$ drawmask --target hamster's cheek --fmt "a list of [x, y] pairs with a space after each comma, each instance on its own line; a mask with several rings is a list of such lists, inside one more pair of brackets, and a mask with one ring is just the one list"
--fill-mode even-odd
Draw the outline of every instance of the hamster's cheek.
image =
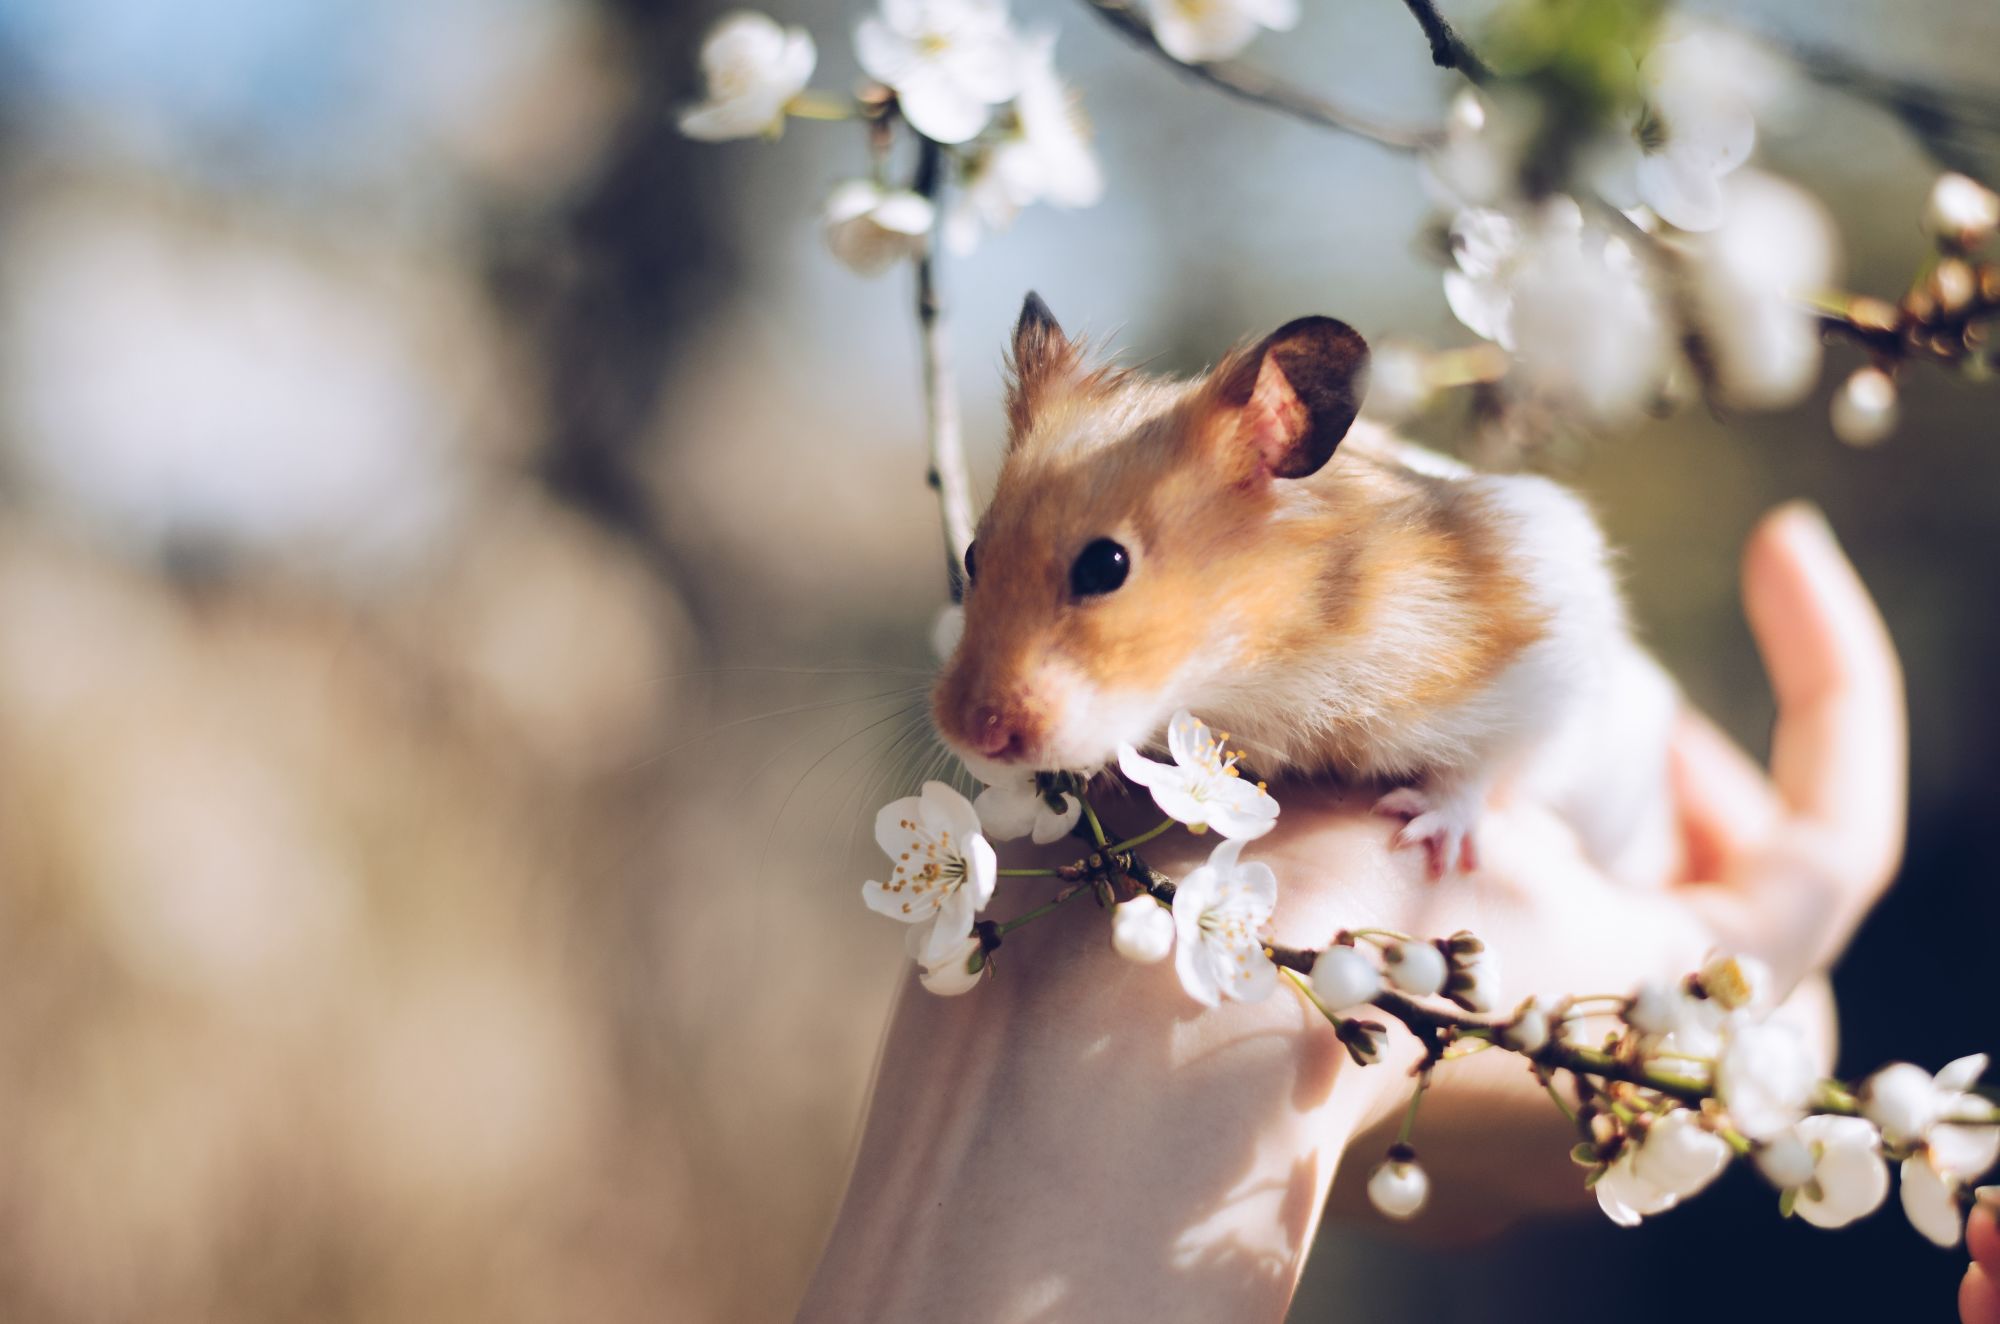
[[1050, 663], [1037, 676], [1038, 697], [1048, 718], [1042, 766], [1053, 769], [1092, 770], [1115, 763], [1121, 743], [1144, 748], [1161, 732], [1171, 712], [1167, 690], [1113, 687], [1094, 682], [1082, 669], [1059, 663]]

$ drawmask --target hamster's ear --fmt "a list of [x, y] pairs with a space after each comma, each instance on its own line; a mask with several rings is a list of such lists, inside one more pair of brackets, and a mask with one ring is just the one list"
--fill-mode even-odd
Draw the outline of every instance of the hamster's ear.
[[1208, 386], [1219, 444], [1234, 448], [1264, 473], [1279, 478], [1300, 478], [1318, 471], [1329, 459], [1355, 419], [1366, 389], [1370, 354], [1365, 340], [1346, 323], [1315, 315], [1290, 322], [1252, 348], [1231, 356], [1218, 367]]
[[1027, 431], [1039, 401], [1074, 375], [1079, 356], [1076, 348], [1062, 331], [1048, 305], [1033, 291], [1027, 294], [1014, 331], [1011, 354], [1011, 380], [1007, 396], [1007, 411], [1015, 439]]

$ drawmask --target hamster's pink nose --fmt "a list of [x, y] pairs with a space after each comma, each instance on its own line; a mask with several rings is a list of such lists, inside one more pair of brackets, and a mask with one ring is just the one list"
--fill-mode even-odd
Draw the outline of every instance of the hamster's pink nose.
[[986, 757], [1003, 760], [1020, 755], [1024, 742], [1020, 725], [991, 706], [980, 706], [972, 714], [967, 735], [976, 752]]

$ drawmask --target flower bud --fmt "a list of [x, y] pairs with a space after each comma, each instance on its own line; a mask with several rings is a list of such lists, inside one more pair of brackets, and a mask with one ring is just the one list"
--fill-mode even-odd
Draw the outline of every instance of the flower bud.
[[1401, 1221], [1415, 1217], [1426, 1204], [1429, 1192], [1429, 1179], [1407, 1145], [1392, 1146], [1388, 1158], [1373, 1171], [1367, 1184], [1369, 1200], [1384, 1216]]
[[1356, 1064], [1363, 1066], [1372, 1065], [1379, 1061], [1387, 1042], [1387, 1027], [1380, 1023], [1349, 1018], [1339, 1021], [1336, 1027], [1336, 1036], [1345, 1045]]
[[1770, 1001], [1771, 977], [1768, 967], [1754, 958], [1732, 955], [1714, 957], [1703, 967], [1698, 976], [1702, 993], [1726, 1010], [1733, 1011]]
[[1833, 398], [1830, 410], [1831, 425], [1837, 437], [1848, 444], [1861, 447], [1872, 446], [1887, 438], [1894, 431], [1898, 418], [1897, 389], [1892, 378], [1880, 368], [1870, 366], [1859, 369], [1844, 382]]
[[1141, 895], [1118, 905], [1113, 914], [1112, 945], [1119, 955], [1138, 964], [1153, 964], [1162, 960], [1171, 952], [1175, 937], [1175, 925], [1172, 912], [1149, 895]]
[[1812, 1180], [1814, 1165], [1812, 1152], [1795, 1129], [1789, 1129], [1772, 1137], [1755, 1151], [1754, 1161], [1758, 1169], [1772, 1185], [1782, 1191], [1802, 1187]]
[[1311, 974], [1315, 995], [1329, 1011], [1342, 1012], [1371, 1002], [1381, 991], [1381, 975], [1370, 959], [1353, 946], [1336, 945], [1321, 953], [1315, 962]]
[[923, 986], [932, 993], [941, 996], [955, 996], [968, 992], [979, 983], [987, 968], [986, 951], [977, 934], [969, 936], [939, 962], [923, 964], [920, 979]]
[[1385, 952], [1385, 968], [1390, 982], [1403, 992], [1420, 997], [1436, 994], [1443, 988], [1448, 972], [1445, 956], [1434, 944], [1418, 942], [1392, 944]]
[[1926, 231], [1949, 243], [1964, 248], [1976, 247], [1990, 237], [2000, 225], [2000, 196], [1971, 178], [1959, 173], [1947, 173], [1936, 179], [1928, 199], [1924, 219]]
[[1910, 1063], [1896, 1063], [1879, 1070], [1863, 1084], [1861, 1095], [1862, 1116], [1875, 1123], [1889, 1143], [1900, 1145], [1921, 1141], [1937, 1118], [1938, 1093], [1933, 1075]]
[[1627, 1007], [1626, 1022], [1642, 1034], [1661, 1035], [1671, 1033], [1681, 1025], [1683, 1013], [1683, 997], [1679, 990], [1657, 981], [1647, 981], [1638, 988]]
[[1537, 999], [1530, 999], [1517, 1010], [1514, 1020], [1501, 1032], [1502, 1045], [1521, 1053], [1532, 1054], [1539, 1052], [1549, 1041], [1551, 1029], [1547, 1014]]
[[1444, 988], [1447, 998], [1477, 1015], [1491, 1012], [1500, 1002], [1500, 985], [1497, 959], [1480, 940], [1467, 933], [1462, 933], [1445, 942], [1450, 970]]

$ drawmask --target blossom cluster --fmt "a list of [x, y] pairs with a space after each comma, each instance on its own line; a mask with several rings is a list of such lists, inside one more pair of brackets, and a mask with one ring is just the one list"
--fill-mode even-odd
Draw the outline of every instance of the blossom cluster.
[[880, 150], [874, 174], [837, 184], [822, 213], [829, 246], [842, 263], [871, 276], [927, 251], [934, 232], [959, 256], [974, 251], [983, 233], [1005, 229], [1025, 207], [1039, 203], [1069, 209], [1093, 206], [1103, 194], [1103, 180], [1076, 97], [1055, 72], [1053, 33], [1016, 31], [1003, 0], [884, 0], [854, 31], [854, 53], [872, 82], [855, 103], [806, 91], [817, 59], [811, 34], [751, 11], [730, 14], [713, 26], [700, 53], [707, 98], [682, 114], [682, 132], [707, 141], [777, 135], [788, 116], [865, 120], [882, 130], [900, 121], [931, 148], [947, 150], [963, 185], [951, 206], [940, 213], [934, 179], [899, 185], [887, 180]]
[[[1607, 1217], [1625, 1227], [1670, 1210], [1714, 1181], [1734, 1158], [1745, 1157], [1777, 1192], [1783, 1214], [1834, 1229], [1871, 1214], [1886, 1201], [1896, 1163], [1904, 1212], [1918, 1232], [1945, 1247], [1961, 1240], [1970, 1186], [2000, 1162], [2000, 1106], [1975, 1091], [1987, 1057], [1964, 1057], [1934, 1074], [1906, 1062], [1887, 1066], [1854, 1089], [1824, 1078], [1799, 1031], [1770, 1015], [1778, 1000], [1771, 972], [1750, 958], [1719, 954], [1679, 983], [1649, 982], [1624, 995], [1504, 1003], [1497, 955], [1470, 931], [1429, 940], [1382, 930], [1345, 931], [1314, 953], [1280, 948], [1269, 935], [1280, 882], [1269, 862], [1243, 858], [1275, 824], [1280, 807], [1264, 786], [1244, 778], [1227, 738], [1184, 710], [1168, 724], [1165, 761], [1124, 746], [1118, 760], [1125, 779], [1149, 791], [1165, 819], [1148, 833], [1110, 842], [1089, 802], [1084, 777], [1029, 773], [987, 787], [973, 801], [935, 780], [879, 812], [875, 838], [891, 862], [888, 879], [863, 885], [866, 905], [906, 925], [923, 986], [940, 995], [967, 994], [994, 971], [993, 957], [1007, 934], [1086, 894], [1110, 913], [1110, 945], [1121, 958], [1147, 966], [1172, 958], [1181, 991], [1204, 1006], [1265, 1000], [1287, 979], [1326, 1020], [1357, 1065], [1376, 1065], [1389, 1053], [1396, 1020], [1424, 1046], [1410, 1118], [1368, 1184], [1370, 1199], [1389, 1218], [1419, 1215], [1431, 1187], [1409, 1133], [1433, 1070], [1473, 1049], [1500, 1049], [1524, 1056], [1575, 1122], [1580, 1138], [1573, 1152]], [[992, 842], [1028, 837], [1044, 845], [1074, 834], [1095, 843], [1089, 855], [1066, 868], [998, 871]], [[1157, 876], [1135, 850], [1177, 826], [1220, 838], [1205, 860], [1176, 881]], [[980, 919], [1002, 874], [1065, 879], [1057, 899], [1002, 924]], [[1559, 1073], [1570, 1081], [1573, 1104], [1555, 1090]]]

